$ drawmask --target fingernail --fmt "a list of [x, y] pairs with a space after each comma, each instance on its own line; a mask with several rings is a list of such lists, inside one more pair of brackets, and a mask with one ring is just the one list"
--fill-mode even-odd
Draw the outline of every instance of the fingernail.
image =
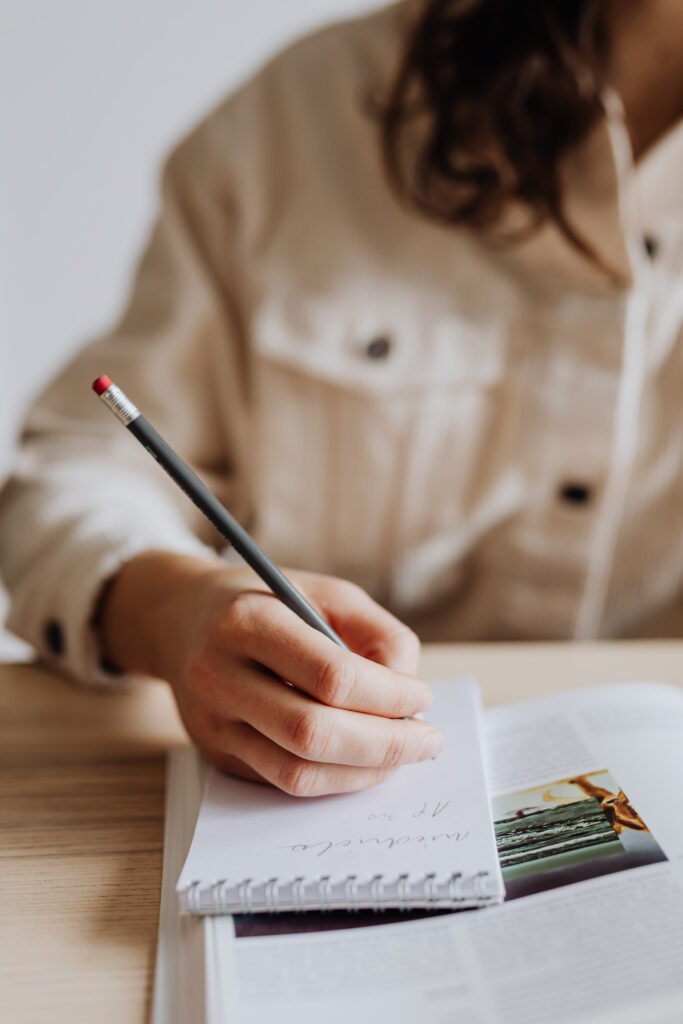
[[422, 712], [428, 710], [431, 706], [433, 702], [433, 692], [430, 688], [425, 687], [423, 694], [416, 704], [416, 712]]
[[434, 729], [429, 732], [425, 738], [417, 759], [418, 761], [422, 761], [436, 757], [443, 748], [444, 744], [444, 739], [442, 735], [438, 730]]

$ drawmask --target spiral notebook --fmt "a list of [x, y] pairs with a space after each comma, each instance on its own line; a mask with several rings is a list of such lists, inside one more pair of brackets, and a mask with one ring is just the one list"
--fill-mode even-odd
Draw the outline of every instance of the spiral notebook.
[[438, 908], [471, 907], [502, 901], [504, 888], [497, 855], [486, 784], [480, 728], [481, 704], [478, 686], [472, 678], [434, 684], [435, 701], [427, 716], [443, 731], [447, 744], [436, 759], [402, 768], [381, 785], [362, 792], [303, 800], [258, 784], [236, 780], [209, 768], [192, 844], [176, 888], [181, 912], [197, 914], [367, 908]]

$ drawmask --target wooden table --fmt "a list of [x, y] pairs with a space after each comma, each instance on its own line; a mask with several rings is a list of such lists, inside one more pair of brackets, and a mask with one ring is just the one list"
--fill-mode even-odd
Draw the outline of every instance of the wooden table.
[[[2, 903], [0, 910], [0, 1015], [11, 1024], [79, 1022], [134, 1024], [149, 1019], [161, 875], [165, 752], [187, 741], [166, 687], [153, 681], [133, 691], [113, 694], [86, 692], [34, 666], [0, 665], [0, 836]], [[501, 645], [433, 646], [424, 651], [423, 674], [430, 679], [470, 671], [480, 678], [487, 704], [607, 682], [648, 679], [683, 684], [683, 642], [589, 645]]]

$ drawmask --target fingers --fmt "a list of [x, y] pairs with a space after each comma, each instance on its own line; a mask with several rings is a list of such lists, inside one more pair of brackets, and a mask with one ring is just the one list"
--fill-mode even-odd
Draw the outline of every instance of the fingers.
[[436, 755], [443, 744], [442, 736], [433, 725], [416, 719], [392, 719], [326, 706], [303, 695], [294, 688], [266, 676], [255, 668], [245, 668], [239, 675], [239, 683], [227, 684], [222, 693], [216, 693], [214, 712], [220, 722], [221, 714], [236, 716], [282, 748], [308, 761], [330, 764], [388, 769], [425, 760]]
[[246, 778], [259, 778], [274, 785], [288, 794], [299, 797], [312, 797], [361, 790], [383, 782], [393, 772], [389, 769], [367, 768], [314, 763], [283, 750], [269, 739], [245, 725], [232, 726], [229, 733], [230, 755], [209, 747], [207, 754], [217, 767]]
[[307, 592], [316, 603], [332, 626], [352, 649], [365, 658], [378, 662], [399, 672], [413, 675], [417, 674], [421, 644], [416, 634], [375, 601], [361, 588], [347, 581], [328, 577], [309, 576], [304, 578]]
[[176, 700], [189, 732], [215, 764], [236, 775], [268, 781], [286, 792], [304, 797], [357, 790], [380, 783], [399, 766], [434, 757], [444, 741], [435, 727], [412, 717], [431, 705], [431, 689], [414, 675], [419, 647], [416, 637], [354, 585], [324, 577], [301, 577], [306, 593], [355, 652], [345, 651], [314, 630], [259, 585], [232, 576], [213, 581], [215, 589], [204, 630], [190, 651], [181, 685], [175, 685]]
[[242, 657], [257, 662], [310, 696], [329, 706], [393, 718], [412, 716], [429, 708], [432, 700], [431, 690], [425, 682], [407, 674], [399, 673], [354, 653], [344, 651], [307, 625], [272, 596], [253, 592], [243, 595], [225, 612], [224, 627], [227, 633], [226, 642], [233, 651]]

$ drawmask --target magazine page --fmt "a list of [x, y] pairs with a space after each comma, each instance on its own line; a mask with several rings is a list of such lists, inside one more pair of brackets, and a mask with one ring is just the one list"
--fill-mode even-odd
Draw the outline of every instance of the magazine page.
[[508, 895], [502, 906], [461, 913], [259, 915], [212, 919], [210, 941], [215, 966], [209, 991], [209, 1021], [231, 1019], [250, 1024], [278, 1021], [372, 1021], [379, 1013], [398, 1022], [419, 1020], [425, 1024], [562, 1024], [682, 1024], [683, 1013], [683, 691], [654, 684], [628, 684], [508, 706], [487, 711], [489, 776], [496, 833]]

